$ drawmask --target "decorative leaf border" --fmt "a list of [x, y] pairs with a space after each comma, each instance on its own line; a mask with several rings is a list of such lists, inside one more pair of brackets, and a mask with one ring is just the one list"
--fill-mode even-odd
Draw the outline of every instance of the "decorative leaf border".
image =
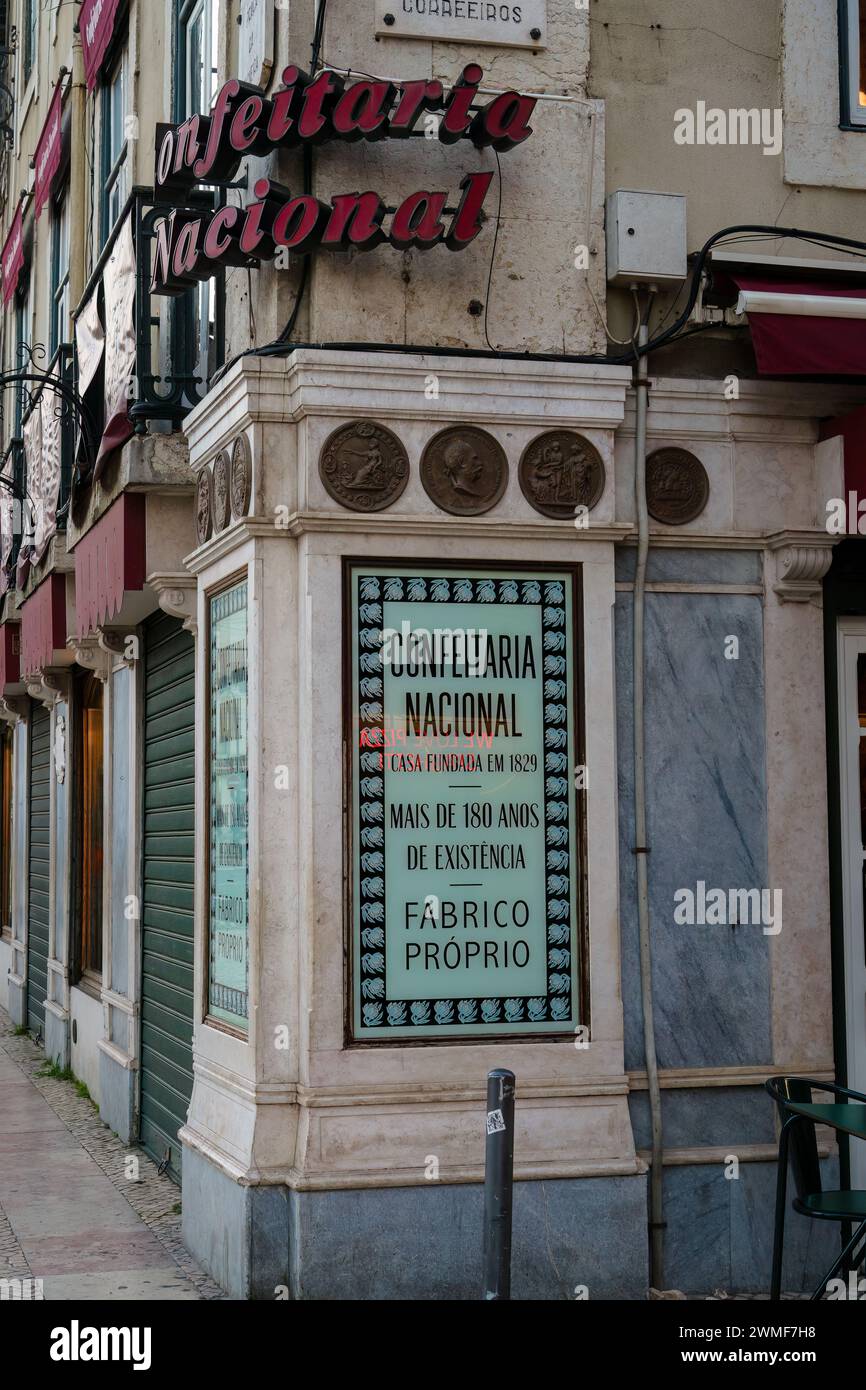
[[[576, 876], [571, 861], [571, 791], [569, 777], [573, 730], [569, 722], [568, 617], [566, 594], [568, 579], [535, 577], [505, 579], [367, 574], [358, 569], [353, 572], [357, 643], [357, 760], [352, 774], [357, 778], [358, 814], [354, 846], [359, 872], [359, 893], [354, 912], [360, 946], [356, 968], [359, 972], [361, 1032], [385, 1028], [562, 1023], [564, 1031], [576, 1022], [573, 1011], [575, 959], [572, 926]], [[385, 884], [385, 776], [382, 757], [385, 741], [381, 654], [383, 607], [385, 601], [521, 604], [542, 607], [544, 742], [547, 956], [547, 995], [484, 999], [391, 1001], [387, 1000]]]

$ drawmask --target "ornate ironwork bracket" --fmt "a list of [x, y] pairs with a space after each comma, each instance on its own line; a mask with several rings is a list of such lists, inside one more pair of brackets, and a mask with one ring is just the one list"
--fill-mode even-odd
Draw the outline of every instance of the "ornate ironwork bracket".
[[[36, 406], [46, 389], [57, 399], [61, 425], [74, 425], [81, 452], [89, 468], [95, 463], [99, 445], [99, 436], [93, 415], [71, 380], [60, 372], [37, 370], [37, 364], [47, 358], [47, 351], [43, 344], [30, 345], [22, 343], [17, 345], [17, 355], [22, 364], [21, 368], [0, 373], [0, 426], [4, 425], [3, 404], [7, 388], [18, 389], [24, 420]], [[17, 489], [13, 486], [10, 490], [19, 501], [27, 501], [26, 489]]]

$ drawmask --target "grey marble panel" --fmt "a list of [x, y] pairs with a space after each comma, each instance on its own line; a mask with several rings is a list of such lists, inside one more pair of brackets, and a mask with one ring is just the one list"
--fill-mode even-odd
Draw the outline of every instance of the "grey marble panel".
[[233, 1299], [249, 1298], [251, 1257], [249, 1207], [251, 1189], [235, 1182], [195, 1151], [185, 1147], [183, 1154], [182, 1236], [184, 1244], [205, 1271], [211, 1275]]
[[[665, 1148], [704, 1147], [730, 1147], [734, 1153], [739, 1145], [776, 1142], [773, 1104], [762, 1087], [707, 1087], [692, 1089], [666, 1089], [662, 1091], [662, 1111]], [[629, 1096], [629, 1105], [636, 1145], [640, 1148], [649, 1148], [652, 1143], [647, 1093], [637, 1090]]]
[[[764, 711], [761, 600], [755, 596], [650, 594], [647, 601], [647, 686], [646, 690], [649, 865], [656, 1027], [659, 1062], [662, 1067], [700, 1067], [763, 1063], [771, 1058], [768, 941], [760, 925], [677, 925], [674, 921], [675, 891], [705, 882], [708, 888], [735, 889], [768, 888]], [[638, 953], [633, 815], [632, 653], [631, 596], [620, 593], [616, 602], [618, 773], [620, 805], [621, 922], [627, 1067], [640, 1067], [644, 1061]], [[725, 660], [725, 641], [731, 634], [739, 639], [739, 660]]]
[[692, 1167], [666, 1167], [664, 1174], [664, 1200], [665, 1238], [664, 1283], [666, 1288], [687, 1292], [711, 1292], [717, 1288], [731, 1290], [730, 1182], [726, 1180], [722, 1165], [696, 1165]]
[[[477, 1184], [452, 1186], [431, 1184], [422, 1188], [291, 1194], [292, 1255], [291, 1270], [293, 1297], [312, 1300], [479, 1300], [482, 1294], [483, 1187]], [[513, 1197], [512, 1296], [515, 1300], [574, 1300], [578, 1287], [588, 1288], [590, 1299], [647, 1297], [646, 1178], [636, 1177], [516, 1183]]]
[[108, 1054], [100, 1049], [99, 1056], [100, 1088], [100, 1115], [105, 1124], [124, 1142], [131, 1142], [136, 1136], [134, 1129], [134, 1086], [135, 1074], [131, 1069], [121, 1066]]
[[[686, 549], [680, 550], [663, 548], [651, 550], [648, 558], [647, 577], [649, 582], [662, 583], [686, 582], [700, 584], [759, 584], [762, 578], [762, 560], [760, 552], [754, 551]], [[635, 547], [617, 547], [615, 555], [615, 578], [621, 582], [633, 582], [637, 553]]]
[[[772, 1261], [774, 1209], [776, 1189], [776, 1166], [772, 1164], [741, 1165], [739, 1181], [731, 1183], [731, 1242], [732, 1280], [735, 1287], [742, 1292], [768, 1292]], [[809, 1219], [791, 1210], [790, 1202], [794, 1195], [793, 1184], [789, 1182], [783, 1260], [783, 1290], [791, 1292], [812, 1292], [841, 1249], [839, 1223]], [[827, 1189], [839, 1187], [838, 1160], [834, 1157], [822, 1163], [822, 1182]]]
[[48, 1059], [56, 1064], [59, 1068], [64, 1069], [69, 1066], [70, 1058], [70, 1050], [69, 1023], [68, 1019], [60, 1020], [50, 1009], [46, 1009], [44, 1025], [45, 1052]]
[[[771, 1274], [776, 1173], [775, 1163], [741, 1163], [738, 1177], [726, 1177], [723, 1164], [665, 1168], [665, 1286], [690, 1294], [709, 1294], [719, 1289], [727, 1293], [768, 1294]], [[783, 1267], [783, 1292], [796, 1293], [813, 1290], [839, 1250], [839, 1224], [809, 1220], [792, 1212], [788, 1205]], [[838, 1170], [834, 1160], [823, 1164], [823, 1180], [828, 1187], [837, 1186]]]

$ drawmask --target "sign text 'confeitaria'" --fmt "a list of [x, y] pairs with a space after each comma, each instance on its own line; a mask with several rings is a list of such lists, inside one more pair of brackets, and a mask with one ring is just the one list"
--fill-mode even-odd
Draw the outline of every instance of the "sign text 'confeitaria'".
[[350, 82], [328, 69], [314, 78], [291, 64], [282, 74], [283, 86], [269, 98], [259, 89], [232, 78], [219, 90], [209, 116], [195, 115], [179, 125], [160, 128], [155, 178], [158, 196], [178, 206], [158, 223], [151, 292], [174, 295], [230, 266], [245, 266], [274, 258], [282, 247], [298, 255], [318, 250], [370, 249], [386, 241], [398, 249], [429, 249], [441, 243], [453, 251], [467, 247], [481, 231], [483, 203], [494, 174], [486, 171], [467, 173], [460, 184], [461, 196], [456, 209], [448, 210], [448, 192], [421, 189], [405, 198], [392, 214], [388, 230], [383, 225], [389, 209], [376, 191], [339, 194], [326, 203], [307, 191], [297, 195], [267, 177], [253, 185], [254, 201], [243, 208], [227, 205], [212, 213], [181, 205], [194, 185], [223, 184], [234, 180], [243, 157], [334, 140], [350, 142], [412, 137], [426, 113], [439, 113], [435, 138], [445, 145], [467, 140], [477, 148], [506, 152], [528, 139], [537, 98], [510, 91], [498, 94], [483, 107], [476, 104], [483, 68], [470, 62], [449, 91], [437, 80], [397, 82], [374, 79]]

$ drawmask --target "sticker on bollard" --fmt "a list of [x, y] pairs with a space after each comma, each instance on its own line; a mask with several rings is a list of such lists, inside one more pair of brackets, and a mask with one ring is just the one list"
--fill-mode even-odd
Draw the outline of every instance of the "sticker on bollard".
[[515, 1075], [506, 1069], [495, 1069], [489, 1073], [487, 1082], [483, 1268], [484, 1269], [484, 1301], [509, 1301], [511, 1296], [511, 1254], [515, 1092]]

